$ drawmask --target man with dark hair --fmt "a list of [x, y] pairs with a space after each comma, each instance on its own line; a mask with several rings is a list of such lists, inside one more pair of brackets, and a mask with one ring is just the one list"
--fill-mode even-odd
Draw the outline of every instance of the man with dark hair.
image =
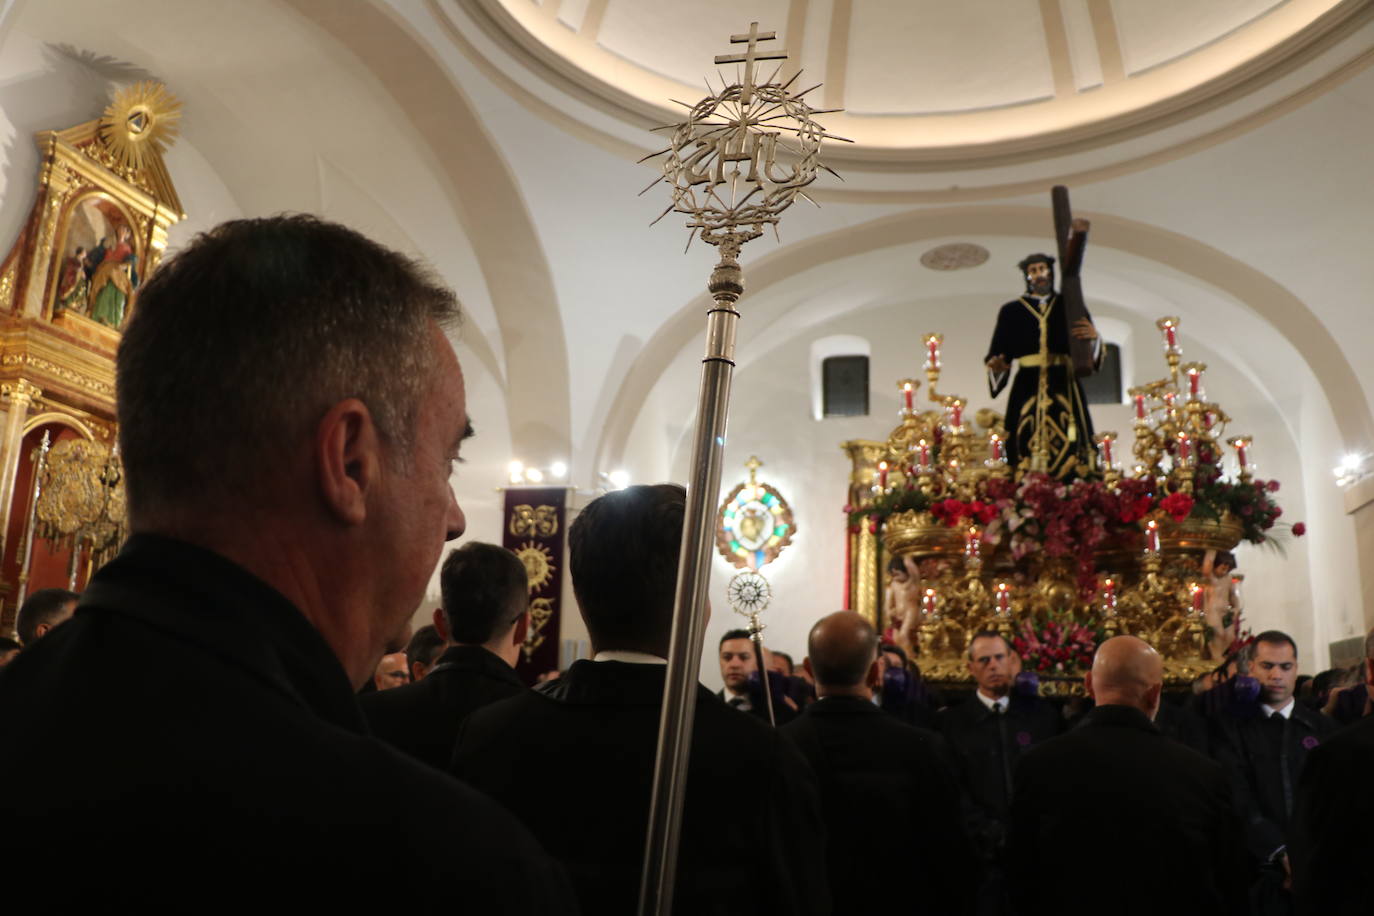
[[[25, 787], [4, 802], [6, 822], [25, 826], [0, 838], [0, 859], [40, 887], [54, 911], [180, 910], [212, 889], [216, 911], [257, 910], [269, 888], [279, 905], [354, 911], [390, 903], [399, 887], [430, 905], [463, 887], [465, 904], [484, 913], [563, 912], [568, 897], [556, 867], [518, 823], [487, 798], [370, 737], [354, 696], [419, 603], [445, 540], [460, 536], [466, 523], [449, 484], [460, 443], [470, 433], [461, 370], [445, 331], [458, 317], [455, 297], [413, 262], [339, 225], [299, 216], [230, 221], [198, 237], [155, 272], [143, 288], [119, 347], [115, 382], [131, 536], [119, 555], [95, 574], [73, 619], [20, 655], [0, 680], [0, 784]], [[130, 659], [157, 659], [157, 678], [130, 676]], [[75, 868], [52, 848], [99, 850]], [[382, 831], [405, 837], [405, 843], [362, 843]], [[225, 880], [227, 862], [241, 864], [242, 880]], [[157, 880], [137, 879], [156, 860]]]
[[1258, 915], [1292, 913], [1291, 899], [1287, 889], [1291, 880], [1291, 862], [1287, 849], [1287, 834], [1297, 786], [1310, 751], [1337, 731], [1337, 725], [1323, 714], [1295, 701], [1298, 658], [1296, 644], [1288, 634], [1273, 629], [1259, 634], [1241, 650], [1239, 660], [1260, 683], [1259, 704], [1227, 709], [1215, 718], [1213, 744], [1218, 761], [1230, 769], [1234, 792], [1246, 821], [1246, 840], [1250, 852], [1259, 869], [1259, 878], [1253, 890]]
[[941, 732], [953, 747], [970, 800], [969, 831], [985, 864], [985, 879], [979, 893], [978, 913], [1003, 913], [1001, 867], [1007, 818], [1013, 793], [1013, 775], [1017, 761], [1030, 747], [1061, 732], [1061, 716], [1053, 706], [1038, 697], [1011, 693], [1011, 687], [1019, 661], [1005, 637], [993, 630], [980, 630], [972, 636], [968, 646], [968, 669], [977, 687], [965, 702], [944, 709], [939, 718]]
[[63, 588], [47, 588], [36, 591], [25, 600], [18, 611], [16, 619], [16, 634], [23, 647], [30, 647], [40, 638], [73, 615], [80, 598], [78, 593]]
[[[1374, 833], [1368, 822], [1367, 812], [1374, 811], [1374, 716], [1366, 716], [1328, 739], [1309, 753], [1298, 784], [1289, 834], [1295, 908], [1299, 916], [1364, 916], [1374, 895], [1374, 873], [1369, 866], [1374, 860]], [[1362, 671], [1364, 684], [1374, 691], [1374, 629], [1366, 637]]]
[[[454, 771], [515, 813], [569, 870], [585, 913], [634, 914], [639, 891], [683, 525], [685, 491], [677, 485], [631, 486], [599, 497], [583, 509], [569, 529], [570, 569], [577, 602], [591, 638], [594, 658], [576, 661], [562, 677], [539, 688], [474, 712], [463, 725], [456, 746]], [[738, 715], [705, 688], [698, 687], [680, 839], [674, 911], [685, 914], [830, 913], [823, 866], [823, 830], [814, 777], [794, 747], [751, 716]], [[749, 801], [722, 815], [721, 800], [738, 796], [745, 785]]]
[[775, 650], [770, 650], [769, 654], [770, 658], [770, 669], [776, 673], [789, 678], [794, 675], [795, 665], [791, 656], [787, 653]]
[[3, 668], [15, 659], [21, 650], [21, 646], [19, 642], [8, 637], [0, 637], [0, 668]]
[[414, 632], [404, 651], [412, 683], [420, 681], [429, 673], [446, 647], [446, 642], [433, 624], [427, 624]]
[[938, 720], [928, 692], [920, 679], [919, 670], [910, 664], [905, 650], [893, 643], [884, 643], [879, 646], [878, 661], [878, 683], [874, 690], [879, 708], [907, 724], [933, 730], [938, 728]]
[[723, 634], [719, 642], [719, 659], [723, 688], [718, 695], [730, 706], [741, 711], [753, 712], [753, 705], [748, 688], [749, 676], [758, 671], [755, 648], [747, 629], [732, 629]]
[[[1163, 694], [1163, 660], [1147, 643], [1129, 635], [1106, 640], [1098, 649], [1085, 684], [1096, 705], [1072, 732], [1049, 740], [1024, 753], [1016, 770], [1007, 859], [1011, 891], [1023, 916], [1106, 913], [1147, 916], [1165, 913], [1238, 914], [1244, 911], [1244, 885], [1240, 830], [1225, 772], [1219, 765], [1162, 735], [1152, 724]], [[1075, 863], [1072, 892], [1047, 878], [1063, 860]]]
[[461, 722], [474, 710], [526, 690], [514, 669], [529, 626], [527, 568], [513, 552], [496, 545], [473, 541], [449, 553], [440, 573], [443, 607], [434, 612], [433, 625], [447, 647], [429, 677], [401, 688], [359, 698], [374, 734], [440, 770], [448, 769]]
[[773, 724], [781, 724], [792, 721], [801, 705], [792, 697], [788, 678], [772, 669], [773, 652], [764, 649], [765, 662], [762, 671], [757, 663], [755, 645], [748, 631], [743, 629], [733, 629], [724, 633], [718, 645], [723, 689], [716, 694], [734, 709], [751, 714], [765, 721], [770, 721], [767, 710], [760, 677], [769, 676], [772, 690]]
[[[911, 909], [911, 888], [917, 888], [924, 911], [954, 915], [967, 910], [975, 862], [963, 833], [958, 780], [943, 758], [938, 735], [902, 723], [880, 711], [872, 702], [878, 669], [878, 635], [867, 621], [852, 611], [841, 611], [821, 619], [809, 632], [806, 665], [813, 675], [819, 699], [781, 730], [802, 751], [818, 777], [826, 817], [828, 873], [837, 916], [868, 916]], [[874, 854], [884, 862], [902, 862], [902, 882], [883, 880]]]

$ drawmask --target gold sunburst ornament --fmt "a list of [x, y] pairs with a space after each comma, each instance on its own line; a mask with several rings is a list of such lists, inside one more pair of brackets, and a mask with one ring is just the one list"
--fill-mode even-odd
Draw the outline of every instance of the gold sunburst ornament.
[[550, 579], [554, 570], [553, 557], [547, 547], [529, 541], [523, 544], [515, 551], [516, 555], [525, 566], [527, 574], [529, 591], [533, 593], [546, 584]]
[[140, 170], [146, 167], [153, 155], [161, 155], [178, 135], [182, 104], [161, 82], [143, 81], [119, 91], [99, 120], [98, 133], [101, 141], [114, 157], [127, 167]]

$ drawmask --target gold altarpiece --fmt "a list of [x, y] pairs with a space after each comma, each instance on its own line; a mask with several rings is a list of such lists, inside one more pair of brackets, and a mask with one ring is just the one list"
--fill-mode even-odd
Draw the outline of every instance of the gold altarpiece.
[[160, 83], [139, 83], [117, 92], [101, 117], [66, 129], [40, 131], [35, 137], [41, 154], [34, 204], [20, 234], [0, 267], [0, 407], [4, 412], [0, 457], [0, 633], [10, 633], [21, 594], [40, 587], [82, 585], [98, 555], [110, 551], [122, 534], [122, 493], [115, 440], [114, 360], [121, 330], [136, 305], [138, 289], [160, 261], [167, 244], [169, 228], [186, 217], [162, 156], [176, 135], [181, 105]]

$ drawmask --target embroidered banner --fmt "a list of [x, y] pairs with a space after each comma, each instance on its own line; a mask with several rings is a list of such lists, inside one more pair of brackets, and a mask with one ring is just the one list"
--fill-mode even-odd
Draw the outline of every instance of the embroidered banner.
[[519, 557], [527, 570], [530, 592], [530, 626], [516, 669], [526, 684], [533, 685], [541, 674], [558, 669], [566, 509], [566, 487], [518, 488], [505, 490], [503, 545]]

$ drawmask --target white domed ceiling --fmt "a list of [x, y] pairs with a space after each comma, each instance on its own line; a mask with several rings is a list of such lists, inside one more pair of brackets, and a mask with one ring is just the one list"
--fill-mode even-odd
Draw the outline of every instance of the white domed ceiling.
[[785, 77], [800, 67], [805, 73], [797, 85], [825, 84], [810, 97], [818, 107], [846, 109], [825, 119], [827, 129], [856, 142], [839, 153], [854, 160], [929, 165], [1043, 155], [1152, 130], [1216, 106], [1276, 79], [1331, 45], [1369, 14], [1369, 4], [1353, 0], [933, 0], [443, 0], [459, 5], [533, 58], [549, 79], [570, 83], [636, 123], [677, 121], [671, 98], [691, 102], [701, 96], [715, 55], [743, 50], [727, 41], [731, 33], [747, 32], [752, 19], [778, 36], [760, 49], [786, 49]]

